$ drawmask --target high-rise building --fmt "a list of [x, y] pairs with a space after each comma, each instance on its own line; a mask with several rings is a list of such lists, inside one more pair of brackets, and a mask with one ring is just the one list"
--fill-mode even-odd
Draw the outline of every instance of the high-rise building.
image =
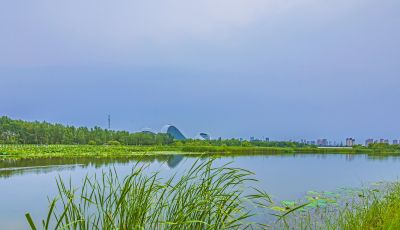
[[270, 138], [266, 137], [268, 138], [265, 138], [265, 142], [270, 142]]
[[368, 145], [374, 143], [374, 140], [370, 138], [371, 139], [367, 139], [365, 142], [365, 146], [370, 146]]
[[320, 146], [328, 146], [328, 140], [326, 139], [318, 139], [317, 141], [317, 145]]
[[346, 146], [349, 147], [353, 146], [355, 143], [355, 139], [353, 138], [346, 138]]
[[398, 145], [399, 144], [399, 140], [393, 140], [393, 145]]

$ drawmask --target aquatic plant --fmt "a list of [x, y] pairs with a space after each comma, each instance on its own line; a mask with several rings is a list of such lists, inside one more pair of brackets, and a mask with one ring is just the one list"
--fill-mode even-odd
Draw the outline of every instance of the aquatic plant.
[[338, 229], [345, 230], [361, 230], [368, 229], [372, 230], [395, 229], [400, 229], [400, 183], [389, 183], [379, 182], [365, 188], [341, 188], [333, 192], [318, 192], [312, 191], [308, 192], [306, 197], [308, 201], [304, 203], [291, 201], [282, 201], [280, 205], [274, 205], [269, 208], [277, 212], [278, 221], [274, 227], [281, 229], [323, 229], [334, 230]]
[[[50, 203], [47, 217], [42, 220], [42, 229], [178, 229], [233, 229], [251, 227], [256, 225], [247, 220], [255, 214], [251, 205], [267, 205], [270, 201], [269, 195], [256, 189], [253, 194], [245, 193], [245, 185], [252, 181], [252, 173], [246, 170], [230, 167], [229, 164], [221, 167], [213, 167], [213, 159], [202, 162], [198, 161], [181, 177], [174, 176], [168, 179], [163, 179], [159, 177], [158, 173], [150, 174], [143, 173], [146, 167], [136, 165], [129, 176], [120, 179], [114, 169], [103, 173], [99, 176], [92, 177], [86, 176], [80, 189], [74, 188], [71, 181], [67, 182], [60, 178], [57, 181], [59, 194], [57, 198], [53, 199]], [[29, 213], [25, 215], [30, 226], [34, 230], [37, 226]]]
[[375, 229], [400, 229], [400, 183], [395, 183], [391, 185], [383, 195], [378, 193], [374, 189], [364, 196], [360, 203], [343, 210], [340, 214], [338, 219], [328, 227], [331, 229], [350, 229], [354, 230]]

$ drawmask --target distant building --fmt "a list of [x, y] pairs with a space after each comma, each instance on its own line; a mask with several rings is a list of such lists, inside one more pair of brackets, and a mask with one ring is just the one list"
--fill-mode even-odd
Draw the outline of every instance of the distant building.
[[265, 138], [265, 142], [270, 142], [270, 138], [266, 137], [268, 138]]
[[398, 145], [399, 144], [399, 140], [393, 140], [393, 145]]
[[210, 140], [211, 139], [209, 135], [209, 134], [204, 133], [200, 133], [200, 134], [196, 136], [196, 139], [203, 140]]
[[255, 141], [255, 137], [251, 136], [250, 139], [250, 141]]
[[374, 142], [374, 140], [370, 138], [371, 139], [367, 139], [365, 142], [365, 146], [369, 146], [369, 144], [373, 144]]
[[346, 146], [349, 147], [353, 146], [355, 143], [355, 139], [351, 138], [346, 138]]
[[141, 131], [141, 133], [150, 134], [154, 134], [157, 132], [155, 132], [150, 128], [143, 128]]
[[167, 125], [162, 128], [161, 133], [165, 133], [169, 134], [176, 140], [186, 140], [186, 137], [180, 132], [181, 131], [174, 126], [172, 125]]
[[328, 146], [328, 140], [326, 139], [318, 139], [317, 141], [317, 145], [320, 146]]

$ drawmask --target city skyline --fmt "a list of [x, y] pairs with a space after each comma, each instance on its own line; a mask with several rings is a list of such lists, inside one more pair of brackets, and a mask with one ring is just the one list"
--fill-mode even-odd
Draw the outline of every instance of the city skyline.
[[[259, 136], [253, 135], [247, 136], [234, 136], [224, 137], [212, 134], [203, 130], [191, 131], [187, 132], [183, 131], [179, 128], [180, 132], [185, 136], [192, 139], [199, 139], [201, 135], [199, 134], [207, 134], [209, 139], [220, 139], [218, 138], [228, 139], [235, 138], [233, 139], [252, 141], [285, 141], [301, 143], [313, 145], [326, 146], [347, 146], [347, 139], [349, 139], [348, 135], [344, 137], [340, 137], [336, 139], [324, 137], [314, 137], [308, 138], [300, 137], [296, 139], [292, 138], [285, 139], [273, 138], [270, 137], [274, 135], [263, 135]], [[398, 138], [394, 137], [395, 138], [380, 137], [374, 136], [375, 138], [358, 139], [351, 136], [352, 142], [351, 146], [355, 144], [367, 146], [367, 143], [381, 143], [396, 144], [400, 144], [400, 134]], [[165, 124], [160, 127], [162, 128], [143, 127], [137, 130], [115, 129], [111, 128], [111, 130], [116, 130], [134, 132], [144, 132], [165, 133], [165, 127], [170, 126], [176, 126], [172, 124]], [[111, 115], [107, 115], [107, 119], [104, 125], [100, 125], [88, 126], [83, 125], [81, 126], [90, 128], [99, 127], [105, 129], [109, 129], [111, 125]], [[64, 125], [74, 125], [69, 123], [51, 122], [52, 123], [58, 123]], [[44, 121], [42, 120], [29, 120], [32, 121]]]
[[[272, 138], [270, 137], [274, 135], [263, 135], [259, 136], [253, 135], [247, 136], [234, 136], [224, 137], [212, 134], [203, 130], [192, 131], [188, 132], [183, 131], [177, 127], [184, 137], [191, 139], [202, 139], [201, 134], [206, 134], [208, 137], [204, 139], [220, 139], [218, 138], [228, 139], [235, 138], [233, 139], [252, 141], [285, 141], [301, 143], [312, 145], [323, 146], [344, 146], [361, 145], [368, 146], [369, 143], [381, 143], [396, 144], [400, 144], [400, 134], [398, 138], [377, 137], [373, 138], [359, 139], [352, 137], [348, 137], [348, 136], [336, 139], [324, 137], [316, 137], [308, 138], [300, 137], [296, 139], [292, 138], [286, 139]], [[159, 128], [143, 127], [137, 130], [115, 129], [111, 128], [111, 130], [116, 130], [134, 132], [145, 132], [162, 133], [166, 133], [167, 127], [171, 126], [175, 128], [175, 124], [164, 124]], [[95, 125], [90, 127], [83, 125], [81, 126], [90, 128], [99, 127], [105, 129], [109, 129], [111, 125], [111, 115], [107, 115], [107, 119], [104, 125]], [[58, 123], [64, 125], [73, 125], [73, 124], [54, 122], [50, 123]], [[352, 144], [348, 144], [348, 139], [351, 139]], [[33, 121], [42, 121], [40, 120], [30, 120]]]

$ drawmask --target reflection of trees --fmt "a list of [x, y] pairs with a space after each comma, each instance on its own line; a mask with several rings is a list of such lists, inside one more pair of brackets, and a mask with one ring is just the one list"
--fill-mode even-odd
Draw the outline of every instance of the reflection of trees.
[[50, 172], [57, 171], [69, 170], [73, 170], [77, 165], [63, 165], [55, 166], [49, 165], [51, 166], [41, 166], [33, 167], [13, 168], [0, 168], [0, 178], [8, 178], [14, 176], [22, 175], [30, 173], [31, 174], [35, 174], [37, 175]]
[[109, 158], [101, 157], [59, 158], [45, 158], [23, 159], [0, 159], [0, 178], [6, 178], [18, 175], [22, 175], [30, 173], [40, 174], [55, 171], [70, 170], [78, 166], [83, 168], [90, 167], [98, 168], [114, 164], [127, 164], [139, 162], [146, 163], [151, 163], [155, 161], [162, 162], [160, 163], [166, 162], [169, 167], [173, 168], [177, 166], [183, 158], [183, 156], [169, 155], [163, 155], [159, 156], [140, 156], [118, 157]]

